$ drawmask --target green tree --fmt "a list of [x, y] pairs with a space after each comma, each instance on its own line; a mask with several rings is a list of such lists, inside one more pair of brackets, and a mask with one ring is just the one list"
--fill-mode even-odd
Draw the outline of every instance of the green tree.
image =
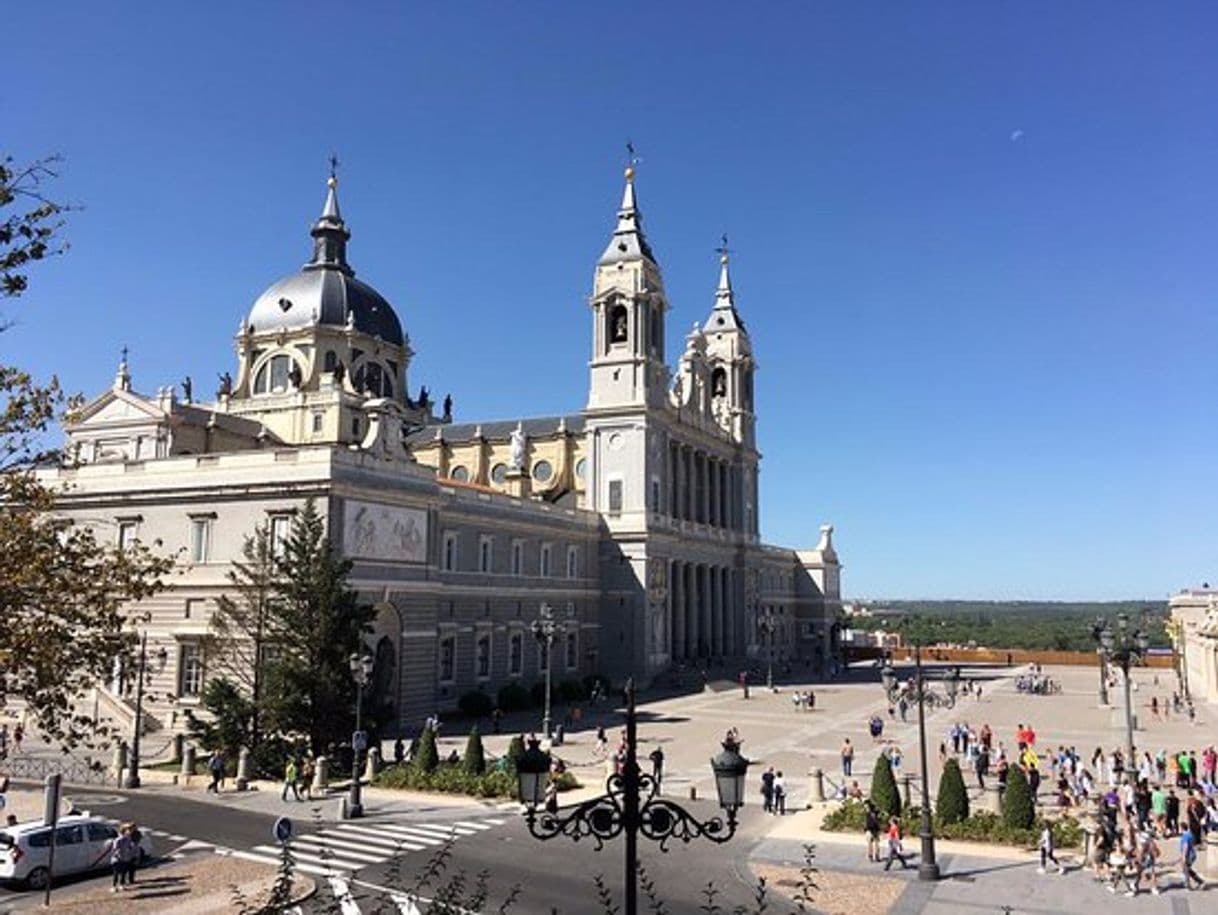
[[463, 770], [472, 775], [482, 775], [486, 769], [485, 755], [482, 740], [477, 726], [475, 725], [470, 732], [462, 761]]
[[241, 736], [241, 743], [252, 748], [261, 743], [266, 671], [273, 658], [268, 649], [275, 649], [282, 640], [282, 622], [274, 600], [277, 580], [276, 564], [268, 525], [261, 525], [243, 541], [242, 560], [236, 560], [228, 574], [229, 592], [217, 599], [203, 647], [210, 672], [227, 682], [227, 688], [215, 697], [228, 696], [241, 701], [246, 730]]
[[942, 823], [956, 823], [967, 819], [969, 812], [969, 804], [967, 792], [960, 767], [955, 758], [948, 758], [939, 781], [936, 812]]
[[514, 772], [518, 763], [525, 753], [525, 747], [523, 739], [518, 734], [510, 740], [508, 749], [506, 754]]
[[[162, 590], [173, 559], [155, 554], [138, 543], [121, 550], [97, 537], [93, 530], [55, 514], [66, 491], [47, 487], [36, 475], [34, 467], [63, 460], [60, 453], [43, 449], [51, 422], [64, 410], [73, 410], [80, 400], [66, 398], [55, 378], [44, 385], [16, 366], [0, 364], [0, 549], [0, 705], [11, 696], [23, 700], [38, 731], [66, 747], [93, 741], [92, 718], [75, 713], [88, 689], [111, 676], [117, 663], [134, 664], [135, 634], [130, 624], [140, 618], [129, 606]], [[57, 235], [62, 225], [61, 214], [69, 209], [44, 197], [43, 182], [54, 177], [49, 158], [21, 168], [8, 157], [0, 158], [0, 298], [15, 299], [28, 289], [27, 270], [32, 263], [65, 250]], [[110, 736], [103, 726], [96, 736]]]
[[1002, 801], [1002, 814], [1005, 824], [1011, 828], [1026, 829], [1031, 828], [1035, 821], [1035, 809], [1028, 780], [1020, 767], [1013, 766], [1008, 770], [1007, 782]]
[[370, 630], [375, 611], [370, 606], [360, 604], [347, 583], [352, 563], [341, 557], [327, 535], [326, 524], [311, 499], [294, 520], [281, 553], [275, 556], [275, 582], [269, 606], [273, 611], [277, 649], [275, 662], [266, 666], [265, 707], [270, 724], [282, 735], [305, 734], [315, 754], [323, 752], [329, 744], [343, 741], [352, 729], [356, 689], [350, 667], [350, 656], [362, 650], [363, 636]]
[[886, 755], [881, 754], [877, 758], [872, 776], [870, 798], [880, 813], [885, 816], [895, 815], [899, 817], [901, 810], [901, 800], [897, 785], [891, 767], [890, 761]]
[[254, 713], [253, 704], [236, 685], [224, 678], [208, 680], [201, 697], [201, 706], [208, 714], [208, 718], [204, 719], [188, 714], [188, 735], [204, 747], [211, 750], [220, 749], [228, 759], [235, 759], [249, 734], [250, 720]]
[[417, 752], [413, 758], [412, 763], [418, 771], [426, 773], [434, 771], [439, 766], [439, 758], [435, 732], [430, 728], [424, 728], [419, 738]]

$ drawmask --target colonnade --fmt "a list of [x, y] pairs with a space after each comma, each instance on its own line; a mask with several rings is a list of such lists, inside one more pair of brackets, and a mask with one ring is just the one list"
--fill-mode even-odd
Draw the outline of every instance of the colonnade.
[[669, 447], [668, 469], [669, 485], [669, 513], [672, 517], [722, 528], [739, 528], [742, 521], [738, 507], [737, 470], [728, 462], [687, 445], [672, 442]]
[[736, 611], [736, 570], [720, 566], [672, 561], [669, 569], [668, 606], [670, 657], [674, 661], [741, 654], [739, 624]]

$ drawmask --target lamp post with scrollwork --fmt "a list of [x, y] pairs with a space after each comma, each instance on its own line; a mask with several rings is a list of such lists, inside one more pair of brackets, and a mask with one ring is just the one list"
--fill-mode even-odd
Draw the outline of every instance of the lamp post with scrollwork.
[[[144, 713], [143, 706], [145, 681], [147, 666], [147, 643], [148, 635], [146, 629], [141, 635], [136, 688], [136, 703], [130, 757], [124, 787], [128, 789], [137, 789], [141, 787], [141, 779], [139, 774], [140, 760], [140, 747]], [[156, 650], [156, 672], [163, 672], [168, 660], [168, 650], [162, 645]]]
[[766, 635], [767, 653], [767, 689], [773, 691], [773, 677], [774, 643], [775, 633], [778, 625], [771, 608], [767, 607], [757, 621], [758, 627]]
[[530, 628], [539, 645], [543, 646], [546, 654], [544, 705], [542, 731], [547, 740], [551, 738], [551, 696], [553, 657], [553, 644], [559, 634], [565, 631], [565, 623], [555, 619], [553, 610], [547, 602], [540, 605], [538, 618], [532, 621]]
[[659, 796], [658, 780], [640, 771], [637, 758], [637, 721], [633, 679], [626, 686], [626, 752], [620, 771], [606, 779], [606, 793], [567, 809], [544, 806], [550, 759], [534, 739], [517, 765], [520, 797], [526, 808], [526, 819], [531, 835], [544, 841], [564, 834], [576, 841], [590, 836], [599, 851], [607, 840], [623, 835], [625, 839], [624, 911], [626, 915], [638, 914], [638, 836], [656, 841], [662, 851], [667, 851], [667, 843], [675, 838], [687, 844], [696, 838], [706, 838], [719, 844], [730, 840], [737, 828], [737, 810], [743, 805], [746, 773], [749, 763], [739, 752], [739, 742], [730, 738], [723, 741], [723, 750], [711, 760], [720, 805], [727, 818], [716, 816], [701, 822], [679, 805]]
[[1123, 687], [1125, 705], [1124, 716], [1126, 735], [1126, 771], [1136, 770], [1135, 752], [1133, 739], [1134, 723], [1132, 707], [1130, 667], [1142, 663], [1149, 645], [1149, 640], [1145, 627], [1147, 621], [1144, 614], [1142, 627], [1131, 629], [1128, 614], [1122, 613], [1118, 617], [1115, 629], [1108, 620], [1099, 621], [1093, 629], [1093, 636], [1099, 642], [1101, 655], [1107, 663], [1116, 665], [1122, 672], [1124, 682]]

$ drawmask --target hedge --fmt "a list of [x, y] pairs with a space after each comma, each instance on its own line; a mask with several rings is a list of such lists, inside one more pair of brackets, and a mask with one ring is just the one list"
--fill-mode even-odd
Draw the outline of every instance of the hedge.
[[[995, 844], [1033, 847], [1037, 845], [1045, 819], [1037, 818], [1029, 828], [1014, 828], [1005, 823], [1002, 817], [990, 811], [979, 811], [958, 822], [944, 822], [941, 817], [935, 816], [935, 833], [937, 838], [984, 842]], [[822, 823], [822, 828], [830, 832], [862, 832], [865, 824], [865, 805], [860, 801], [847, 800], [827, 814]], [[1082, 846], [1083, 828], [1072, 816], [1065, 815], [1050, 821], [1056, 848], [1075, 848]], [[900, 818], [905, 835], [916, 836], [921, 828], [919, 807], [911, 806]]]
[[[378, 787], [468, 795], [481, 798], [516, 798], [519, 790], [517, 777], [508, 767], [492, 767], [480, 775], [474, 775], [466, 771], [461, 763], [443, 763], [431, 772], [422, 772], [411, 765], [391, 766], [384, 769], [373, 778], [372, 784]], [[566, 791], [580, 787], [578, 780], [568, 771], [554, 778], [559, 791]]]
[[458, 702], [458, 707], [461, 713], [467, 717], [480, 718], [489, 715], [494, 707], [494, 701], [487, 693], [477, 690], [467, 692], [461, 696]]

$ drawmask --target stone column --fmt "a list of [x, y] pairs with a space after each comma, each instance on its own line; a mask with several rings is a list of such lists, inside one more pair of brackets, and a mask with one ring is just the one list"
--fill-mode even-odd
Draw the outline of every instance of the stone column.
[[682, 507], [682, 516], [684, 520], [693, 520], [693, 482], [692, 463], [693, 453], [691, 447], [685, 446], [682, 450], [682, 472], [683, 478]]
[[724, 653], [724, 613], [722, 587], [722, 579], [723, 571], [721, 567], [716, 566], [711, 568], [711, 590], [713, 614], [713, 630], [714, 634], [712, 650], [715, 657], [722, 657]]
[[725, 528], [730, 528], [731, 524], [731, 504], [729, 478], [730, 467], [726, 464], [720, 466], [720, 485], [722, 512], [721, 526]]
[[719, 462], [712, 457], [709, 461], [709, 501], [710, 507], [709, 522], [712, 527], [720, 527], [720, 522], [719, 518], [720, 506], [718, 488], [718, 476]]
[[673, 562], [670, 583], [670, 589], [672, 593], [673, 642], [672, 655], [673, 660], [683, 660], [686, 656], [686, 623], [684, 602], [685, 598], [684, 577], [684, 564], [680, 562]]
[[668, 449], [668, 459], [669, 513], [671, 517], [679, 517], [678, 459], [679, 449], [675, 443], [670, 442]]
[[702, 483], [700, 504], [701, 518], [702, 523], [709, 524], [710, 520], [709, 513], [709, 471], [710, 461], [708, 455], [703, 454], [701, 464], [701, 471], [700, 478]]
[[697, 567], [692, 564], [686, 564], [686, 589], [687, 624], [686, 643], [687, 649], [686, 656], [695, 659], [698, 655], [698, 648], [701, 637], [701, 630], [698, 609], [697, 580]]

